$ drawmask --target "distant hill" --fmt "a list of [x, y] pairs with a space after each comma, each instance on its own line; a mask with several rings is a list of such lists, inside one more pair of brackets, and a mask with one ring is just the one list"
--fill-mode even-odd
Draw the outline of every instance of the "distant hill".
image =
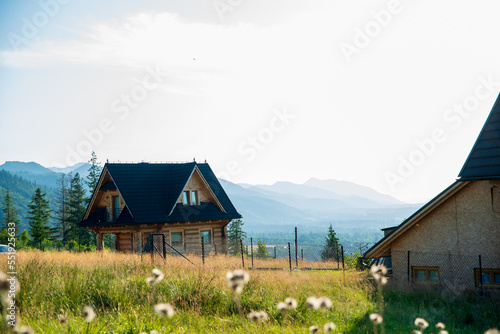
[[80, 162], [76, 164], [75, 165], [61, 168], [57, 167], [46, 167], [49, 169], [54, 172], [59, 173], [63, 173], [67, 174], [76, 170], [83, 166], [91, 166], [87, 163], [83, 162]]
[[246, 229], [257, 232], [279, 232], [290, 231], [295, 226], [300, 226], [310, 232], [326, 230], [330, 223], [334, 224], [335, 230], [350, 233], [363, 231], [377, 231], [381, 228], [398, 224], [405, 218], [412, 214], [420, 205], [408, 204], [400, 201], [388, 195], [382, 194], [370, 188], [346, 181], [311, 179], [302, 185], [289, 182], [277, 182], [272, 185], [264, 185], [234, 184], [224, 180], [220, 181], [238, 211], [243, 215]]
[[[42, 192], [46, 193], [46, 197], [49, 201], [50, 204], [53, 208], [55, 193], [53, 189], [45, 186], [40, 185], [4, 170], [0, 170], [0, 203], [2, 203], [5, 197], [6, 189], [10, 191], [16, 209], [19, 210], [19, 217], [21, 220], [21, 230], [26, 228], [28, 228], [28, 206], [37, 187], [41, 186]], [[2, 212], [0, 210], [0, 220], [2, 216]], [[4, 207], [0, 204], [2, 208]]]
[[88, 174], [88, 170], [90, 166], [88, 163], [79, 163], [73, 166], [62, 168], [53, 167], [47, 168], [37, 163], [33, 162], [6, 161], [6, 163], [0, 166], [0, 170], [4, 170], [10, 172], [11, 174], [19, 176], [26, 180], [34, 182], [38, 185], [41, 185], [53, 188], [57, 188], [57, 181], [60, 177], [61, 173], [67, 174], [71, 172], [73, 174], [78, 172], [82, 178], [86, 178]]
[[[219, 180], [245, 222], [245, 230], [251, 232], [291, 232], [295, 225], [308, 232], [325, 232], [329, 224], [334, 224], [335, 231], [344, 233], [365, 232], [379, 232], [380, 228], [396, 225], [415, 211], [421, 205], [411, 205], [400, 201], [388, 195], [382, 194], [368, 187], [345, 181], [331, 180], [320, 180], [312, 178], [303, 184], [297, 184], [289, 182], [277, 182], [272, 185], [235, 184], [224, 180]], [[52, 202], [61, 173], [79, 173], [84, 179], [88, 174], [89, 164], [84, 162], [63, 168], [53, 167], [47, 168], [34, 162], [25, 162], [9, 161], [0, 166], [0, 199], [4, 196], [6, 188], [11, 190], [17, 206], [21, 209], [22, 217], [26, 217], [27, 206], [37, 186], [42, 186]]]
[[368, 199], [377, 203], [387, 205], [401, 205], [405, 203], [391, 196], [384, 194], [378, 192], [371, 188], [346, 181], [340, 181], [331, 179], [323, 180], [312, 178], [305, 182], [305, 185], [333, 192], [339, 195], [344, 196], [351, 196]]

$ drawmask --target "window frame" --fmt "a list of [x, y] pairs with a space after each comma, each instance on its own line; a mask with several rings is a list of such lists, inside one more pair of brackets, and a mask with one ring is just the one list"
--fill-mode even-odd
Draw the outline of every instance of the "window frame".
[[183, 205], [190, 205], [190, 196], [189, 191], [183, 191], [182, 197], [182, 201]]
[[[174, 245], [182, 245], [183, 243], [183, 235], [182, 231], [178, 232], [171, 232], [170, 235], [170, 240], [173, 246]], [[173, 237], [171, 237], [175, 234], [176, 236], [178, 233], [179, 237], [179, 241], [177, 242], [173, 241]]]
[[[201, 241], [201, 240], [205, 240], [204, 243], [205, 244], [211, 244], [211, 238], [212, 234], [211, 230], [200, 230], [200, 243]], [[206, 241], [207, 239], [203, 237], [202, 233], [204, 233], [204, 232], [208, 233], [208, 241]]]
[[[190, 191], [190, 201], [191, 205], [198, 205], [199, 203], [198, 191], [197, 190], [194, 190]], [[194, 202], [193, 199], [193, 194], [195, 198], [194, 197]]]
[[481, 270], [478, 268], [474, 268], [475, 286], [477, 287], [481, 287], [480, 272], [483, 274], [488, 273], [490, 274], [490, 282], [494, 282], [492, 283], [482, 283], [482, 288], [500, 289], [500, 283], [495, 283], [494, 274], [500, 274], [500, 269], [490, 268], [481, 268]]
[[[440, 272], [439, 267], [421, 266], [412, 266], [412, 280], [414, 283], [423, 284], [440, 285], [441, 281], [440, 280]], [[424, 281], [420, 280], [417, 279], [417, 271], [425, 271], [425, 279]], [[432, 271], [437, 271], [437, 281], [432, 281], [428, 278], [430, 277], [429, 272], [431, 272]]]

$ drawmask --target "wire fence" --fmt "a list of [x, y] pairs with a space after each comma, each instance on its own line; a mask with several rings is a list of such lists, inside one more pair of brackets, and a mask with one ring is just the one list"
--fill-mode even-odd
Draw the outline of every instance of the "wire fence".
[[392, 278], [395, 283], [401, 285], [408, 285], [412, 287], [429, 287], [433, 288], [446, 289], [458, 294], [467, 291], [475, 291], [481, 293], [494, 290], [500, 291], [500, 257], [480, 255], [446, 254], [441, 253], [406, 251], [391, 251], [392, 273]]
[[231, 239], [217, 243], [201, 237], [199, 243], [168, 243], [163, 234], [152, 234], [148, 237], [148, 241], [144, 248], [145, 252], [151, 253], [152, 260], [156, 255], [159, 259], [174, 256], [180, 256], [191, 262], [199, 262], [203, 265], [214, 266], [214, 257], [221, 255], [228, 255], [226, 266], [217, 259], [217, 267], [233, 267], [237, 265], [243, 268], [262, 270], [343, 270], [356, 267], [361, 250], [357, 248], [336, 243], [328, 246], [324, 245], [324, 240], [320, 240], [317, 244], [298, 243], [297, 230], [295, 230], [295, 238], [290, 241], [280, 241], [272, 240], [268, 243], [260, 238], [248, 238], [239, 240]]

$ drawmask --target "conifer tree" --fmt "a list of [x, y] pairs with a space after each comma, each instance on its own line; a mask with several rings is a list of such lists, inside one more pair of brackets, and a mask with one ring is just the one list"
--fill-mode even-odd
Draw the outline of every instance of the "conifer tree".
[[35, 191], [35, 192], [29, 205], [28, 206], [29, 223], [30, 233], [32, 239], [32, 243], [36, 248], [36, 246], [40, 247], [43, 240], [47, 239], [49, 232], [49, 228], [48, 223], [50, 216], [51, 211], [49, 205], [49, 201], [45, 198], [46, 194], [41, 192], [40, 186]]
[[328, 260], [333, 259], [337, 261], [339, 260], [339, 242], [338, 244], [339, 239], [336, 236], [336, 234], [331, 224], [330, 224], [327, 237], [325, 238], [325, 242], [323, 250], [321, 254], [321, 259], [324, 261]]
[[57, 219], [56, 234], [57, 238], [61, 240], [63, 245], [66, 244], [68, 232], [70, 228], [69, 217], [69, 191], [68, 176], [62, 173], [61, 176], [57, 181], [58, 185], [57, 196], [55, 200], [56, 206], [56, 221]]
[[228, 226], [228, 251], [230, 255], [237, 255], [241, 251], [240, 246], [240, 240], [247, 237], [246, 233], [243, 231], [242, 227], [244, 224], [241, 219], [237, 219], [232, 221]]
[[2, 243], [7, 243], [9, 238], [17, 238], [19, 234], [20, 221], [18, 218], [19, 211], [15, 207], [9, 190], [7, 190], [4, 199], [2, 203], [3, 207], [2, 209], [3, 217], [1, 226], [2, 230], [0, 234], [0, 238]]
[[[88, 170], [89, 174], [88, 174], [85, 182], [89, 188], [91, 195], [95, 188], [99, 180], [100, 175], [102, 170], [101, 164], [97, 161], [97, 157], [94, 151], [92, 151], [91, 159], [87, 162], [91, 165]], [[90, 197], [88, 200], [90, 201]]]
[[86, 228], [78, 227], [78, 223], [82, 221], [86, 208], [85, 192], [82, 179], [77, 172], [71, 179], [68, 194], [68, 203], [69, 209], [68, 220], [70, 227], [67, 240], [72, 240], [77, 242], [82, 245], [90, 245], [93, 241], [93, 233]]
[[266, 246], [265, 242], [258, 238], [257, 245], [258, 245], [256, 253], [256, 258], [265, 259], [270, 258], [271, 256]]

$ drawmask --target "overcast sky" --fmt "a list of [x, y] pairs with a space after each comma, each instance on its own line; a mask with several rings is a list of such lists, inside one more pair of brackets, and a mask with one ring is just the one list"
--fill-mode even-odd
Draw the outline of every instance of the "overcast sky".
[[88, 160], [93, 149], [101, 161], [207, 161], [218, 176], [237, 183], [269, 184], [279, 181], [304, 182], [310, 178], [347, 180], [368, 186], [408, 202], [428, 201], [455, 180], [500, 91], [500, 1], [352, 1], [236, 0], [146, 0], [141, 1], [53, 0], [28, 1], [4, 0], [0, 6], [0, 161], [35, 161], [45, 166], [64, 166]]

